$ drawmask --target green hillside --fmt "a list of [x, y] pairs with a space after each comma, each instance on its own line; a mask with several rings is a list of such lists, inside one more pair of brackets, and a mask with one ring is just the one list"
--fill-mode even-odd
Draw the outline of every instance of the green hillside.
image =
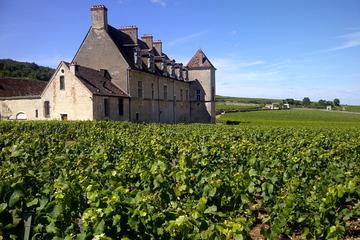
[[2, 77], [6, 77], [21, 78], [37, 80], [48, 81], [53, 73], [54, 73], [54, 69], [48, 67], [40, 66], [34, 63], [24, 62], [17, 61], [9, 59], [0, 59], [0, 78]]

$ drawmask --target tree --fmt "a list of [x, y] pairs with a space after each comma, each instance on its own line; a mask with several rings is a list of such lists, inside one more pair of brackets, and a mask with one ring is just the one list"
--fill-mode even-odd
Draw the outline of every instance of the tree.
[[324, 106], [328, 105], [327, 104], [327, 101], [322, 99], [321, 99], [318, 101], [319, 105]]
[[303, 105], [305, 106], [309, 106], [311, 102], [309, 97], [304, 97], [302, 101]]
[[285, 99], [285, 102], [291, 105], [294, 105], [295, 101], [294, 99]]
[[336, 106], [340, 106], [340, 100], [337, 98], [336, 97], [333, 101], [334, 105]]

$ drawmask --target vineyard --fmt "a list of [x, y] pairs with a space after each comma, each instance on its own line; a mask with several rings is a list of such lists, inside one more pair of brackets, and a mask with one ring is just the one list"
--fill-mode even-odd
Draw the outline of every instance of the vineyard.
[[251, 127], [216, 125], [171, 125], [106, 122], [0, 122], [0, 239], [21, 239], [26, 231], [25, 220], [31, 220], [30, 237], [36, 239], [250, 239], [250, 233], [257, 225], [262, 227], [262, 235], [270, 239], [288, 236], [306, 239], [340, 239], [349, 233], [349, 223], [360, 216], [360, 128], [334, 128], [288, 127], [284, 128], [255, 126]]

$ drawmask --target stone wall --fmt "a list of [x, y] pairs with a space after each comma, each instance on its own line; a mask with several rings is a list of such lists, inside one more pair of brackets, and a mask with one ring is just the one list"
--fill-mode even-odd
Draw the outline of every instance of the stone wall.
[[[190, 97], [192, 104], [191, 110], [192, 122], [215, 122], [215, 96], [216, 92], [215, 79], [215, 69], [192, 69], [188, 71], [189, 76], [189, 80], [190, 79], [198, 80], [191, 83]], [[195, 93], [200, 89], [201, 95], [200, 101], [197, 101], [197, 94]]]
[[[125, 121], [129, 121], [129, 99], [127, 98], [112, 97], [98, 96], [93, 96], [94, 121], [95, 120], [110, 120]], [[109, 111], [107, 116], [105, 116], [105, 110], [104, 99], [108, 99], [108, 101]], [[122, 115], [119, 109], [119, 99], [122, 99], [123, 107]]]
[[[165, 77], [157, 76], [157, 75], [134, 70], [131, 70], [129, 76], [129, 81], [131, 101], [131, 121], [154, 122], [163, 122], [167, 123], [182, 122], [190, 122], [190, 105], [186, 98], [185, 94], [189, 91], [189, 83]], [[139, 82], [141, 82], [142, 88], [142, 97], [139, 97]], [[165, 85], [167, 89], [167, 96], [165, 96], [164, 89]], [[181, 88], [183, 91], [183, 100], [181, 101]]]
[[[63, 62], [59, 67], [56, 72], [53, 76], [42, 95], [41, 99], [43, 103], [42, 102], [42, 106], [45, 100], [50, 102], [50, 116], [47, 118], [44, 115], [44, 106], [41, 111], [42, 118], [46, 119], [61, 119], [61, 114], [67, 114], [67, 120], [89, 120], [93, 119], [93, 111], [92, 94], [75, 76]], [[65, 89], [60, 91], [60, 76], [64, 76], [65, 82]]]
[[127, 77], [127, 70], [129, 66], [124, 58], [120, 53], [117, 47], [108, 34], [105, 30], [101, 29], [95, 29], [91, 28], [88, 33], [79, 49], [74, 58], [74, 62], [80, 65], [91, 68], [96, 70], [105, 69], [110, 73], [112, 79], [111, 80], [114, 84], [123, 90], [123, 91], [128, 92]]
[[[43, 117], [43, 104], [42, 99], [38, 98], [36, 99], [18, 99], [4, 100], [0, 100], [0, 119], [9, 119], [13, 120], [17, 119], [17, 116], [22, 113], [26, 115], [26, 119], [31, 120], [42, 119]], [[38, 116], [36, 116], [36, 115], [36, 110], [38, 114]]]

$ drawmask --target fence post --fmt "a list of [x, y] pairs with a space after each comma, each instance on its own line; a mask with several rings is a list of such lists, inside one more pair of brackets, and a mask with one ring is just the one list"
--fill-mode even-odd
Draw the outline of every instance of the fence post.
[[23, 212], [24, 226], [24, 231], [23, 240], [30, 240], [31, 226], [32, 219], [33, 215], [33, 212]]

